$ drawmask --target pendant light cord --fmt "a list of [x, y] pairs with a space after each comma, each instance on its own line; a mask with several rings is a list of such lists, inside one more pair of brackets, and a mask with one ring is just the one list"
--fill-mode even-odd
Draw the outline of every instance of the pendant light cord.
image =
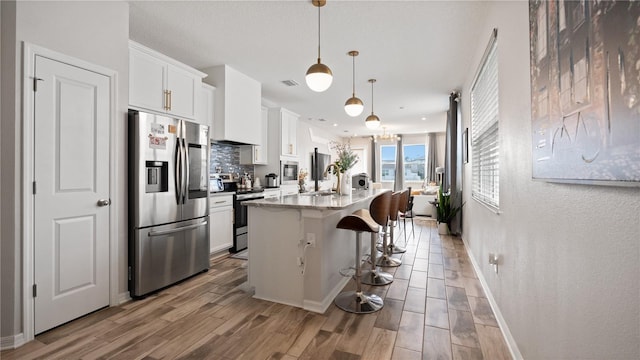
[[352, 55], [353, 61], [353, 72], [352, 91], [352, 97], [355, 97], [355, 55], [356, 54]]
[[372, 91], [371, 89], [372, 95], [371, 102], [372, 106], [372, 110], [371, 114], [374, 115], [374, 94], [373, 96], [374, 92], [373, 91], [374, 81], [371, 81], [372, 87]]
[[320, 46], [321, 40], [321, 36], [320, 17], [320, 7], [322, 6], [318, 6], [318, 63], [321, 63], [321, 55], [320, 50], [321, 44]]

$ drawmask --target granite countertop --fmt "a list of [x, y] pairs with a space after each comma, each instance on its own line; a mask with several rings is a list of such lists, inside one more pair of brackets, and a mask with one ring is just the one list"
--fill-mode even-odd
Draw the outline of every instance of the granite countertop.
[[383, 192], [390, 190], [385, 189], [371, 189], [369, 190], [353, 190], [351, 195], [346, 195], [342, 196], [337, 194], [318, 196], [307, 193], [299, 194], [296, 196], [288, 196], [279, 198], [267, 199], [260, 199], [243, 202], [245, 206], [283, 208], [296, 209], [334, 210], [339, 210], [360, 202], [368, 200]]

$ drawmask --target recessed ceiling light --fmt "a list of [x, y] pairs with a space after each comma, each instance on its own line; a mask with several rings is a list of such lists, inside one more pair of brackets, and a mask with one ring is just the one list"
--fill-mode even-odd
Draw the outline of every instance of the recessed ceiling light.
[[339, 125], [336, 123], [334, 123], [333, 126], [336, 127]]
[[426, 117], [422, 117], [421, 119], [422, 121], [426, 121], [428, 119]]

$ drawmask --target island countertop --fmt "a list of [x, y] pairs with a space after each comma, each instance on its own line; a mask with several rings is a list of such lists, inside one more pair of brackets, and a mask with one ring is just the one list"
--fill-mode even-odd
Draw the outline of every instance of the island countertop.
[[336, 194], [328, 195], [313, 195], [309, 193], [303, 193], [296, 196], [287, 196], [278, 198], [253, 200], [243, 202], [244, 205], [251, 207], [272, 207], [277, 208], [300, 209], [327, 210], [339, 210], [344, 209], [354, 204], [371, 199], [381, 193], [390, 190], [384, 189], [370, 189], [368, 190], [353, 190], [351, 195], [340, 195]]

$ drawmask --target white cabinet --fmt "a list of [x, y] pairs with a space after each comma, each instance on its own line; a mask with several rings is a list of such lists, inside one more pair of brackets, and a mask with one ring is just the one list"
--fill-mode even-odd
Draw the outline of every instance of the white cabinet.
[[298, 193], [298, 185], [294, 184], [282, 184], [280, 187], [280, 192], [282, 197], [286, 196], [297, 195]]
[[197, 100], [203, 77], [207, 75], [199, 71], [146, 47], [130, 40], [129, 45], [129, 103], [130, 107], [162, 113], [195, 120], [196, 114]]
[[206, 82], [216, 87], [214, 125], [213, 131], [215, 140], [220, 140], [246, 144], [259, 145], [262, 137], [261, 112], [261, 84], [257, 81], [226, 65], [222, 65], [204, 69], [204, 73], [210, 75], [206, 78]]
[[297, 123], [300, 116], [284, 108], [274, 108], [270, 110], [270, 116], [275, 119], [280, 129], [280, 155], [287, 157], [298, 157], [297, 148]]
[[269, 189], [264, 189], [264, 199], [279, 198], [280, 196], [280, 189], [274, 188], [267, 188]]
[[234, 219], [233, 212], [233, 194], [226, 195], [211, 195], [210, 200], [210, 253], [227, 250], [233, 246], [233, 223]]
[[209, 134], [210, 138], [213, 138], [214, 105], [215, 99], [215, 94], [216, 88], [210, 85], [202, 83], [198, 94], [197, 105], [195, 117], [195, 121], [203, 125], [208, 125], [210, 128]]
[[252, 145], [242, 146], [240, 149], [240, 164], [247, 165], [263, 165], [268, 163], [267, 157], [268, 147], [268, 110], [266, 107], [262, 107], [261, 114], [261, 123], [262, 127], [261, 136], [261, 141], [259, 145]]

